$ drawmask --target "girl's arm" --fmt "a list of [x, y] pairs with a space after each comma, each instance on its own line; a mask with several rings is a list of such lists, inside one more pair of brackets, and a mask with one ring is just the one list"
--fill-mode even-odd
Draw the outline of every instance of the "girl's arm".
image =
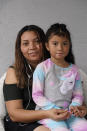
[[72, 104], [71, 102], [70, 106], [78, 106], [82, 105], [83, 101], [83, 92], [82, 88], [81, 79], [79, 73], [77, 71], [76, 79], [74, 87], [72, 99]]
[[54, 110], [56, 118], [56, 120], [53, 116], [49, 118], [59, 121], [62, 120], [65, 120], [69, 118], [70, 117], [70, 113], [66, 110], [61, 109], [57, 109], [56, 105], [53, 103], [48, 99], [44, 96], [45, 81], [45, 74], [43, 70], [44, 69], [39, 66], [38, 65], [34, 73], [33, 78], [33, 90], [32, 95], [35, 102], [39, 107], [40, 108], [44, 110], [49, 112], [51, 109], [53, 111]]
[[45, 80], [45, 72], [43, 71], [43, 67], [40, 66], [42, 65], [38, 65], [34, 72], [33, 77], [33, 90], [32, 95], [33, 99], [35, 102], [39, 107], [40, 108], [46, 110], [51, 109], [56, 106], [55, 105], [54, 103], [53, 103], [48, 99], [44, 96]]

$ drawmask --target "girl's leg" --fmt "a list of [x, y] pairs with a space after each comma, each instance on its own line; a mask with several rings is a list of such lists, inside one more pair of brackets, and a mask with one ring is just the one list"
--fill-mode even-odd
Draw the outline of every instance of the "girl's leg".
[[49, 131], [51, 130], [44, 126], [40, 126], [35, 129], [33, 130], [36, 131]]
[[73, 117], [69, 118], [68, 123], [69, 127], [71, 130], [72, 131], [87, 131], [87, 120], [83, 118], [72, 116]]
[[71, 131], [69, 129], [62, 127], [58, 128], [57, 128], [54, 130], [52, 131]]
[[52, 131], [69, 131], [67, 127], [67, 125], [65, 121], [56, 121], [49, 119], [44, 119], [39, 121], [41, 125], [42, 124], [46, 127], [47, 127]]
[[[51, 130], [44, 126], [40, 126], [35, 129], [33, 130], [36, 131], [51, 131]], [[57, 128], [52, 131], [69, 131], [71, 130], [61, 127], [59, 128]]]

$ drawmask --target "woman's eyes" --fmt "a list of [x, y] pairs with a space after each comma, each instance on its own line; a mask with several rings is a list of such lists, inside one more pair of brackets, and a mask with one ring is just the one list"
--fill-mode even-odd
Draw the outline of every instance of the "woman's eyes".
[[[40, 40], [33, 40], [32, 43], [35, 44], [40, 44]], [[27, 46], [31, 43], [29, 42], [25, 41], [27, 42], [23, 42], [22, 45]]]
[[32, 42], [39, 44], [40, 42], [40, 40], [35, 40]]
[[28, 42], [24, 42], [23, 45], [26, 46], [28, 45]]

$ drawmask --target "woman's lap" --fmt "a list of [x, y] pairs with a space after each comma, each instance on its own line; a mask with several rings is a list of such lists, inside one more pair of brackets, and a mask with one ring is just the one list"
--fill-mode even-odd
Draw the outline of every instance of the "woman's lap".
[[4, 121], [5, 131], [32, 131], [39, 126], [40, 126], [42, 125], [36, 122], [33, 122], [28, 124], [24, 124], [13, 122], [9, 119], [8, 122], [5, 118]]

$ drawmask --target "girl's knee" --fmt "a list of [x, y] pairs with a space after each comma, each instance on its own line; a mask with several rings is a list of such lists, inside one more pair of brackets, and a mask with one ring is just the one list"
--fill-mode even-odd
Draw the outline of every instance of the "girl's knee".
[[82, 120], [82, 121], [75, 123], [75, 126], [74, 124], [72, 128], [73, 130], [74, 131], [87, 131], [87, 121], [86, 120]]
[[71, 131], [69, 129], [62, 127], [58, 128], [57, 128], [53, 131]]
[[33, 130], [36, 131], [51, 131], [51, 130], [44, 126], [40, 126], [35, 129]]

